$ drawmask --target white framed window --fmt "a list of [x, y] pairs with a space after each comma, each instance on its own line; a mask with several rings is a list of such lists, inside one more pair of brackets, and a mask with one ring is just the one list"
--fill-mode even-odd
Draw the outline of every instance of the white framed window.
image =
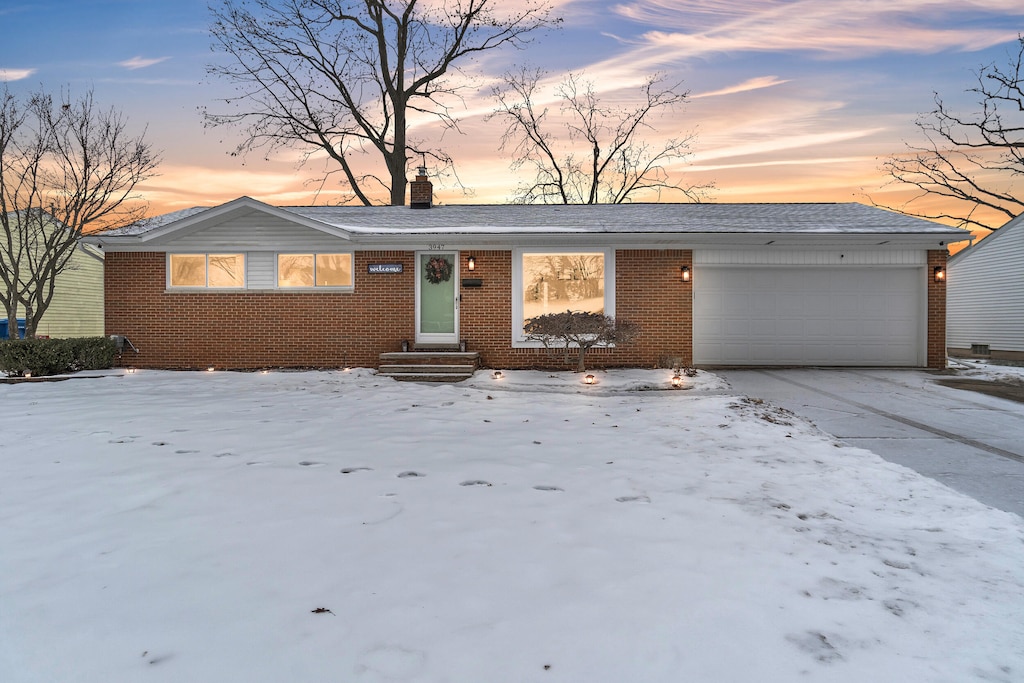
[[282, 289], [299, 288], [343, 288], [350, 289], [354, 286], [353, 273], [353, 255], [349, 253], [278, 253], [277, 258], [277, 287]]
[[513, 347], [539, 347], [539, 342], [526, 341], [523, 328], [527, 320], [549, 313], [559, 313], [567, 311], [600, 313], [615, 316], [615, 266], [613, 249], [549, 248], [513, 249], [512, 297]]
[[238, 289], [245, 287], [245, 254], [175, 254], [168, 254], [168, 286], [174, 288]]

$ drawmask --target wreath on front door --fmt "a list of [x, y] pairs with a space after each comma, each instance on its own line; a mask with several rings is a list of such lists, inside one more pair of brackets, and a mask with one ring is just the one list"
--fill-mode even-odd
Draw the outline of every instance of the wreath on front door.
[[453, 269], [452, 264], [445, 257], [430, 257], [424, 268], [425, 277], [431, 284], [438, 284], [450, 280]]

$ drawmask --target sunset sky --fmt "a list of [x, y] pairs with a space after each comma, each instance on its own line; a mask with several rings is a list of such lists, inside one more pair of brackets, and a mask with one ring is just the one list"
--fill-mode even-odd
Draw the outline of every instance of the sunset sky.
[[[629, 97], [650, 73], [661, 71], [690, 91], [690, 103], [670, 117], [655, 121], [660, 136], [697, 132], [690, 165], [680, 168], [687, 182], [714, 182], [713, 201], [871, 201], [891, 205], [900, 203], [878, 166], [889, 154], [903, 150], [904, 141], [920, 142], [914, 118], [932, 107], [934, 90], [966, 112], [973, 106], [965, 92], [981, 65], [1006, 62], [1024, 28], [1024, 4], [1019, 0], [645, 0], [556, 0], [556, 13], [564, 19], [561, 29], [538, 35], [529, 49], [490, 53], [474, 66], [477, 87], [464, 103], [461, 134], [450, 132], [435, 142], [454, 157], [468, 196], [450, 185], [435, 186], [440, 201], [452, 203], [498, 203], [508, 201], [516, 185], [508, 154], [499, 151], [500, 124], [482, 120], [495, 107], [489, 88], [503, 72], [517, 65], [541, 67], [557, 76], [569, 70], [586, 72], [610, 102]], [[208, 80], [204, 67], [218, 55], [211, 52], [207, 0], [9, 0], [0, 7], [0, 75], [14, 92], [69, 87], [76, 93], [92, 87], [100, 104], [119, 107], [163, 154], [160, 175], [141, 188], [154, 214], [197, 205], [214, 205], [245, 194], [275, 204], [337, 203], [340, 188], [329, 181], [323, 188], [302, 181], [317, 176], [324, 162], [316, 159], [297, 171], [294, 154], [279, 154], [267, 162], [258, 153], [243, 160], [228, 155], [238, 135], [226, 129], [205, 130], [198, 108], [225, 111], [217, 101], [231, 91], [228, 83]], [[428, 125], [417, 132], [428, 139], [438, 134]]]

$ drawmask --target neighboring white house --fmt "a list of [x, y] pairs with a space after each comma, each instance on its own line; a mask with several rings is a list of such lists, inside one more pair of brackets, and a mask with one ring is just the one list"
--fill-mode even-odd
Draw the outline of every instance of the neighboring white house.
[[951, 257], [948, 262], [947, 305], [947, 348], [950, 355], [961, 356], [979, 355], [1007, 359], [1024, 359], [1024, 214], [1010, 221], [988, 237]]

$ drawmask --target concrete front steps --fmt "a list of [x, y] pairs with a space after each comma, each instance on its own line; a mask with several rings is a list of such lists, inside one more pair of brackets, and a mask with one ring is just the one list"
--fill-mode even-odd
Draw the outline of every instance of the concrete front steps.
[[380, 354], [378, 370], [379, 375], [390, 377], [400, 381], [437, 382], [458, 382], [470, 378], [479, 366], [479, 352], [462, 352], [455, 350], [418, 350], [407, 352], [392, 352]]

